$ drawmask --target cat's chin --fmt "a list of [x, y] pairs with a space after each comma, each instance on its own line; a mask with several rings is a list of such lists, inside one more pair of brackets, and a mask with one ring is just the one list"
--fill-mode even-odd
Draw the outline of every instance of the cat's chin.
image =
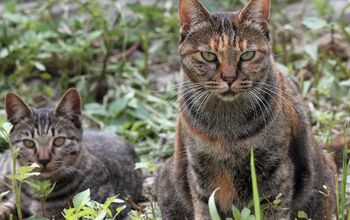
[[231, 91], [228, 91], [223, 93], [217, 94], [216, 94], [220, 99], [226, 102], [231, 102], [235, 100], [236, 98], [237, 100], [238, 95], [239, 94]]

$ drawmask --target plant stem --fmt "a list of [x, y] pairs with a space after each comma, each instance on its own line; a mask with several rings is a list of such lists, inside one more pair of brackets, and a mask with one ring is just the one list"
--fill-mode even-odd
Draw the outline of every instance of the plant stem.
[[336, 220], [339, 220], [339, 185], [338, 178], [338, 174], [336, 174], [335, 177], [335, 188], [336, 204]]
[[340, 209], [341, 219], [344, 220], [345, 220], [345, 214], [346, 210], [345, 209], [345, 205], [346, 201], [345, 200], [347, 188], [346, 190], [346, 184], [348, 167], [347, 154], [347, 145], [346, 147], [348, 140], [348, 126], [345, 126], [344, 141], [345, 145], [343, 149], [343, 156], [342, 173], [342, 177], [341, 194], [341, 198], [340, 205], [341, 211]]
[[252, 145], [251, 150], [251, 156], [250, 160], [251, 176], [253, 192], [254, 210], [254, 215], [255, 213], [256, 220], [261, 220], [261, 216], [260, 201], [258, 190], [257, 180], [255, 167], [254, 156], [254, 149]]
[[16, 169], [17, 162], [16, 160], [17, 156], [15, 150], [11, 144], [10, 143], [11, 148], [12, 160], [13, 176], [12, 180], [14, 193], [15, 193], [16, 207], [17, 211], [18, 219], [21, 220], [23, 219], [21, 209], [20, 193], [20, 189], [17, 184], [17, 181], [15, 177], [16, 173]]

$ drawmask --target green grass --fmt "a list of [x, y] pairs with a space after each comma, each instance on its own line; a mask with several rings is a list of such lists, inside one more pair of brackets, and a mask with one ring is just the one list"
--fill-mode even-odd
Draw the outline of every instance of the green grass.
[[254, 149], [252, 145], [251, 150], [250, 164], [251, 174], [252, 186], [253, 194], [254, 212], [256, 219], [256, 220], [260, 220], [262, 219], [261, 217], [260, 200], [258, 188], [257, 179], [255, 168], [255, 164], [254, 159], [255, 161], [254, 153]]

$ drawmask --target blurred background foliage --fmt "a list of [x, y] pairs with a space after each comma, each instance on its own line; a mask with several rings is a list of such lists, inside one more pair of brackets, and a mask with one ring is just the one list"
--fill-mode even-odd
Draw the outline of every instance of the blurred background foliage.
[[[140, 1], [126, 0], [48, 0], [24, 1], [6, 0], [0, 4], [0, 96], [3, 97], [8, 90], [15, 91], [34, 107], [54, 105], [61, 94], [70, 87], [78, 88], [84, 101], [84, 116], [85, 128], [98, 129], [120, 134], [135, 145], [137, 151], [145, 161], [161, 161], [172, 153], [176, 112], [176, 87], [179, 69], [179, 60], [177, 50], [179, 25], [177, 15], [177, 1], [165, 0], [144, 0]], [[350, 4], [347, 0], [272, 0], [271, 37], [278, 68], [291, 76], [298, 85], [309, 110], [317, 140], [324, 142], [330, 140], [344, 131], [344, 122], [349, 115], [350, 106]], [[210, 10], [233, 10], [242, 6], [247, 0], [229, 0], [223, 1], [203, 0]], [[3, 109], [0, 113], [0, 121], [6, 121]], [[2, 143], [1, 150], [6, 147]]]

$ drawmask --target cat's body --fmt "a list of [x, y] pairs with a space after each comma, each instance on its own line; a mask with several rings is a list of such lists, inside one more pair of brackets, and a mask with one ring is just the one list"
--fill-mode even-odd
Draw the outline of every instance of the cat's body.
[[[157, 193], [163, 219], [193, 219], [200, 220], [209, 219], [208, 198], [215, 189], [220, 188], [215, 194], [216, 204], [222, 217], [232, 217], [232, 204], [241, 209], [247, 207], [252, 198], [252, 192], [250, 166], [250, 149], [254, 146], [256, 170], [260, 196], [266, 203], [271, 202], [281, 193], [282, 202], [277, 209], [265, 214], [267, 219], [294, 219], [298, 211], [304, 211], [313, 219], [322, 219], [325, 214], [324, 198], [319, 191], [324, 191], [323, 185], [327, 185], [329, 192], [329, 213], [334, 212], [334, 178], [336, 170], [333, 160], [312, 142], [311, 132], [301, 99], [296, 88], [287, 76], [276, 70], [268, 41], [268, 20], [269, 0], [253, 0], [239, 13], [210, 13], [196, 0], [180, 0], [181, 39], [180, 48], [182, 69], [179, 99], [180, 109], [177, 122], [175, 152], [160, 171], [157, 181]], [[244, 51], [254, 51], [253, 55]]]
[[[39, 109], [34, 111], [31, 117], [23, 118], [15, 123], [10, 135], [12, 144], [17, 145], [24, 139], [33, 135], [33, 140], [36, 144], [38, 149], [34, 156], [28, 149], [23, 149], [18, 161], [23, 165], [32, 162], [37, 162], [42, 169], [43, 159], [37, 159], [45, 155], [49, 155], [45, 149], [49, 140], [58, 135], [66, 138], [66, 146], [54, 147], [51, 148], [50, 161], [44, 166], [49, 172], [44, 172], [36, 178], [40, 180], [49, 180], [56, 183], [54, 190], [49, 194], [44, 205], [35, 193], [34, 193], [26, 183], [22, 185], [21, 197], [23, 213], [28, 216], [34, 215], [50, 217], [55, 216], [55, 219], [63, 219], [62, 212], [64, 208], [72, 207], [72, 200], [75, 194], [90, 188], [92, 199], [101, 203], [105, 202], [107, 198], [117, 195], [122, 199], [126, 196], [130, 196], [133, 200], [137, 201], [141, 193], [142, 180], [141, 172], [134, 169], [134, 163], [139, 160], [133, 149], [120, 137], [116, 135], [99, 132], [81, 132], [80, 119], [74, 116], [69, 118], [65, 115], [59, 116], [54, 113], [55, 109]], [[1, 156], [0, 163], [1, 165], [0, 174], [11, 173], [11, 165], [10, 152], [8, 151]], [[1, 209], [0, 207], [0, 220], [1, 218]]]
[[[98, 201], [102, 203], [108, 198], [115, 195], [120, 194], [120, 199], [129, 194], [136, 202], [140, 195], [140, 182], [136, 179], [141, 178], [139, 173], [134, 172], [134, 162], [138, 160], [134, 152], [126, 142], [116, 135], [97, 132], [84, 132], [82, 144], [83, 149], [73, 166], [76, 170], [71, 173], [67, 174], [63, 177], [52, 181], [56, 182], [56, 186], [45, 202], [45, 212], [41, 209], [43, 208], [41, 201], [28, 185], [24, 184], [22, 190], [22, 202], [23, 212], [29, 215], [45, 213], [46, 216], [56, 216], [56, 219], [61, 219], [63, 209], [72, 206], [72, 200], [74, 195], [87, 189], [91, 190], [91, 197], [94, 201]], [[6, 171], [1, 170], [2, 174], [11, 172], [11, 160], [5, 159], [10, 157], [10, 152], [6, 152], [1, 156], [3, 163], [0, 162], [2, 168], [6, 168]]]

